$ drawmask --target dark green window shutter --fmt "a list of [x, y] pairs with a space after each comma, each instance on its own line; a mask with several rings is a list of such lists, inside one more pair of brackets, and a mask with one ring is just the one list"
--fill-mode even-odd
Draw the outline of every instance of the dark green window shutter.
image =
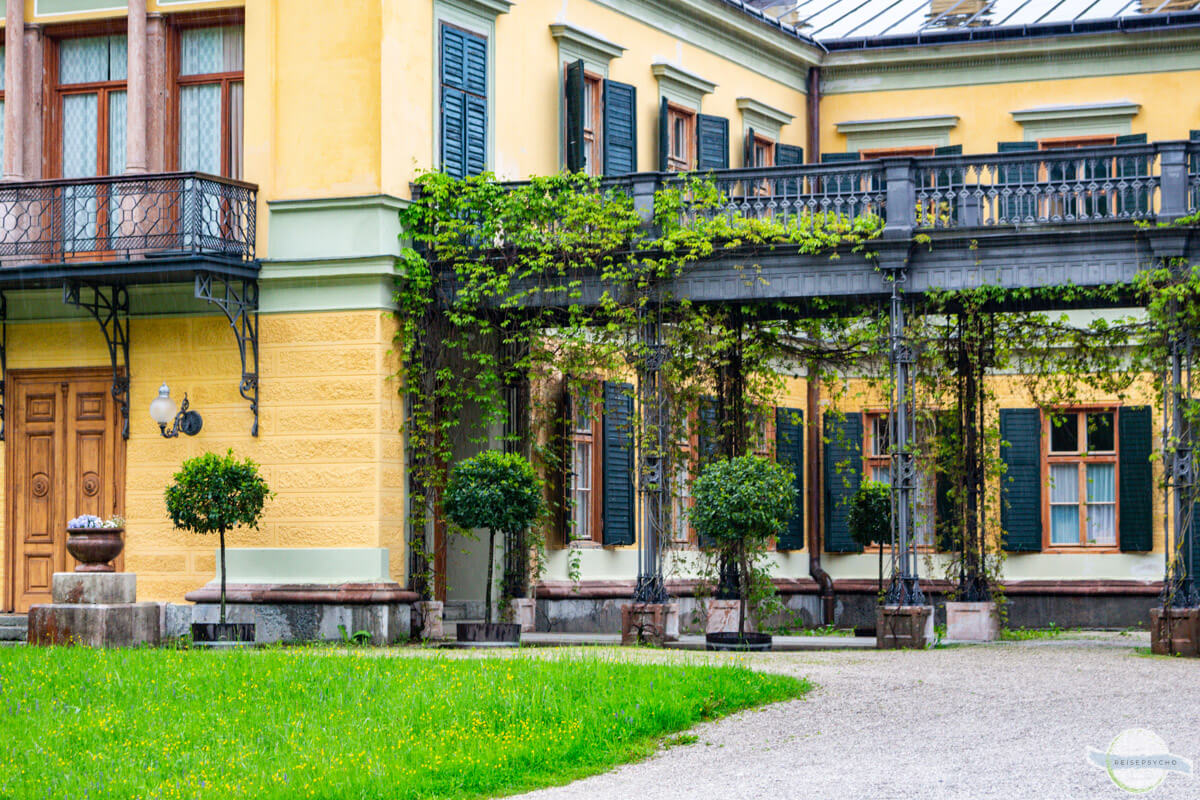
[[[855, 174], [835, 175], [827, 177], [822, 180], [822, 193], [837, 194], [846, 195], [855, 194], [862, 188], [858, 185], [859, 175]], [[860, 162], [861, 158], [858, 152], [852, 153], [821, 153], [821, 163], [833, 163]]]
[[784, 144], [776, 144], [775, 149], [775, 162], [776, 166], [787, 166], [802, 165], [804, 162], [804, 151], [802, 147]]
[[633, 403], [632, 392], [634, 388], [630, 384], [605, 382], [603, 386], [604, 415], [603, 420], [603, 545], [632, 545], [635, 541], [634, 528], [633, 439], [632, 425]]
[[794, 484], [796, 491], [795, 510], [786, 530], [777, 540], [777, 550], [799, 550], [805, 547], [805, 524], [803, 488], [804, 462], [804, 437], [803, 416], [800, 410], [780, 407], [776, 409], [775, 421], [776, 425], [776, 461], [792, 469], [795, 476]]
[[668, 171], [668, 159], [670, 150], [669, 107], [667, 98], [663, 97], [660, 102], [658, 149], [658, 171], [663, 172]]
[[1041, 412], [1036, 409], [999, 409], [1000, 437], [1008, 446], [1002, 445], [1001, 455], [1007, 471], [1002, 479], [1001, 506], [1001, 523], [1004, 535], [1004, 549], [1015, 552], [1036, 552], [1042, 550]]
[[1192, 516], [1192, 527], [1185, 537], [1181, 550], [1188, 576], [1192, 578], [1194, 586], [1200, 586], [1200, 540], [1198, 536], [1200, 532], [1200, 502], [1193, 503]]
[[[1196, 149], [1189, 155], [1188, 168], [1190, 173], [1195, 174], [1200, 173], [1200, 149]], [[1191, 190], [1191, 208], [1197, 208], [1200, 204], [1200, 185], [1194, 185]], [[1196, 143], [1200, 142], [1200, 130], [1191, 130], [1189, 133], [1189, 139], [1192, 143]]]
[[636, 89], [630, 85], [606, 79], [603, 84], [603, 170], [606, 175], [617, 175], [635, 172], [637, 168], [636, 115]]
[[825, 551], [836, 553], [862, 552], [862, 547], [851, 538], [848, 526], [849, 498], [856, 493], [861, 484], [863, 447], [863, 414], [856, 413], [846, 414], [844, 420], [832, 412], [826, 412], [824, 419], [824, 451]]
[[[802, 147], [783, 144], [775, 144], [775, 166], [798, 166], [804, 164], [804, 151]], [[790, 179], [774, 181], [774, 190], [776, 194], [790, 195], [794, 196], [800, 194], [802, 183], [800, 179]]]
[[958, 517], [958, 507], [952, 495], [955, 477], [950, 474], [950, 465], [946, 463], [948, 454], [953, 451], [958, 435], [956, 414], [952, 412], [938, 412], [936, 420], [936, 439], [939, 450], [939, 462], [936, 467], [935, 490], [935, 519], [936, 545], [939, 551], [953, 551], [960, 535], [959, 528], [961, 521]]
[[1121, 407], [1118, 412], [1119, 486], [1119, 528], [1120, 550], [1128, 552], [1146, 552], [1152, 550], [1153, 503], [1152, 446], [1152, 422], [1150, 406]]
[[457, 178], [482, 173], [486, 168], [487, 118], [487, 42], [485, 38], [443, 24], [441, 31], [440, 65], [441, 69], [441, 160], [443, 171]]
[[748, 168], [755, 168], [754, 151], [755, 132], [753, 128], [748, 128], [746, 131], [743, 144], [743, 167]]
[[[1009, 223], [1032, 221], [1037, 218], [1036, 198], [1030, 193], [1037, 180], [1037, 164], [1033, 162], [1023, 164], [1001, 166], [997, 175], [998, 191], [996, 212]], [[998, 142], [998, 153], [1038, 151], [1039, 147], [1037, 142], [1018, 141], [1020, 142]]]
[[[1149, 210], [1149, 186], [1126, 186], [1117, 188], [1117, 214], [1124, 216], [1146, 214]], [[1129, 156], [1116, 158], [1116, 177], [1131, 179], [1149, 176], [1150, 163], [1148, 157]], [[1117, 137], [1115, 143], [1119, 145], [1147, 143], [1147, 134], [1122, 135]]]
[[585, 92], [585, 66], [581, 59], [567, 65], [565, 83], [565, 167], [570, 172], [577, 172], [585, 168], [584, 144]]
[[700, 114], [697, 118], [697, 170], [704, 171], [725, 169], [729, 168], [729, 123], [727, 119], [709, 115]]

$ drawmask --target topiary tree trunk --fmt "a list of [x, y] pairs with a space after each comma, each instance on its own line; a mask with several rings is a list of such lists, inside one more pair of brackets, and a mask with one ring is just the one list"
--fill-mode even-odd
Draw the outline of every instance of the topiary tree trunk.
[[489, 541], [487, 553], [487, 582], [485, 592], [485, 623], [490, 624], [492, 621], [492, 598], [494, 578], [495, 548], [495, 528], [489, 528]]
[[225, 530], [223, 527], [218, 530], [219, 536], [220, 570], [221, 571], [220, 588], [220, 613], [219, 620], [222, 625], [226, 623], [226, 584], [227, 580], [226, 563]]

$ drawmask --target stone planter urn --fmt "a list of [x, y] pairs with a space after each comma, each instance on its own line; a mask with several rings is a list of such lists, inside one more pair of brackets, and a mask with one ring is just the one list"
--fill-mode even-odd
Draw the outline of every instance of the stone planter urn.
[[116, 571], [112, 563], [123, 550], [124, 546], [123, 535], [124, 527], [108, 527], [72, 528], [68, 527], [67, 534], [66, 549], [78, 563], [73, 571], [81, 573], [110, 573]]
[[999, 639], [999, 617], [996, 602], [946, 602], [946, 638], [955, 641], [990, 642]]
[[441, 601], [418, 601], [413, 604], [412, 631], [412, 637], [424, 640], [440, 640], [444, 638], [444, 606]]

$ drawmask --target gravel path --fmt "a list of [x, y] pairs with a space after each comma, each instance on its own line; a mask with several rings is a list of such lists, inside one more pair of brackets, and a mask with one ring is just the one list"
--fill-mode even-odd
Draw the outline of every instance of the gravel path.
[[[1085, 747], [1105, 748], [1122, 729], [1150, 728], [1166, 741], [1172, 753], [1189, 758], [1200, 769], [1200, 662], [1139, 656], [1133, 648], [1149, 646], [1146, 634], [1073, 635], [1053, 640], [951, 648], [918, 652], [828, 652], [758, 656], [752, 661], [763, 669], [809, 677], [818, 687], [806, 699], [748, 712], [697, 728], [697, 743], [669, 748], [649, 760], [565, 786], [524, 795], [538, 800], [614, 798], [638, 800], [768, 798], [887, 800], [891, 798], [1003, 800], [1085, 800], [1131, 796], [1112, 785], [1104, 771], [1085, 763]], [[1200, 798], [1200, 776], [1169, 775], [1152, 798]]]

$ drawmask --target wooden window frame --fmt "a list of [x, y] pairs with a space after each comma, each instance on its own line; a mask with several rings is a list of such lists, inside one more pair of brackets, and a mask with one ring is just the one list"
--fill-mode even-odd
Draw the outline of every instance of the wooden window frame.
[[[884, 408], [868, 408], [863, 411], [863, 448], [864, 478], [874, 480], [874, 466], [884, 466], [888, 468], [890, 486], [892, 477], [891, 472], [892, 458], [890, 453], [880, 454], [874, 453], [876, 437], [875, 430], [875, 421], [879, 419], [887, 420], [891, 410]], [[933, 523], [929, 526], [932, 542], [915, 544], [916, 552], [931, 553], [936, 551], [936, 505], [937, 501], [936, 480], [932, 473], [927, 473], [927, 478], [930, 491], [926, 504], [925, 512]], [[882, 548], [878, 544], [864, 548], [864, 552], [876, 553]], [[912, 520], [915, 526], [916, 520]]]
[[181, 108], [181, 91], [186, 86], [221, 84], [221, 157], [220, 177], [242, 180], [244, 175], [232, 176], [232, 126], [231, 85], [240, 82], [243, 87], [243, 174], [245, 153], [245, 87], [245, 35], [243, 30], [243, 70], [184, 76], [180, 74], [182, 35], [184, 31], [197, 28], [244, 25], [244, 14], [238, 13], [189, 15], [180, 19], [173, 19], [168, 27], [167, 69], [170, 99], [168, 103], [165, 163], [169, 172], [180, 170]]
[[[1042, 540], [1042, 553], [1120, 553], [1120, 467], [1119, 406], [1106, 404], [1087, 404], [1042, 411], [1041, 474], [1044, 490], [1041, 510], [1043, 535]], [[1087, 524], [1086, 465], [1092, 463], [1110, 463], [1114, 465], [1114, 542], [1110, 544], [1088, 544], [1086, 538]], [[1079, 509], [1080, 540], [1078, 544], [1051, 543], [1050, 468], [1052, 464], [1076, 464], [1078, 484], [1077, 505]], [[1094, 413], [1113, 413], [1113, 450], [1095, 453], [1087, 451], [1086, 415]], [[1080, 450], [1070, 453], [1050, 450], [1052, 424], [1054, 415], [1074, 415], [1077, 419]]]
[[[564, 538], [569, 547], [603, 547], [603, 452], [604, 442], [603, 419], [603, 399], [600, 381], [580, 380], [571, 383], [571, 404], [569, 461], [567, 475], [569, 504]], [[586, 536], [578, 536], [574, 529], [576, 506], [576, 474], [574, 470], [576, 446], [585, 443], [591, 446], [590, 466], [591, 486], [587, 489], [591, 503], [586, 517], [590, 530]], [[591, 405], [591, 412], [589, 416], [590, 430], [585, 432], [578, 428], [576, 422], [580, 418], [575, 414], [580, 395], [587, 395]]]
[[[46, 36], [44, 50], [44, 84], [43, 159], [44, 174], [52, 179], [62, 179], [62, 105], [64, 96], [79, 94], [96, 94], [98, 119], [97, 138], [97, 177], [108, 176], [108, 108], [109, 96], [113, 91], [128, 91], [128, 80], [60, 85], [59, 54], [61, 41], [70, 39], [100, 36], [128, 35], [124, 24], [105, 23], [96, 25], [67, 26], [56, 28]], [[107, 220], [106, 211], [100, 217]], [[106, 204], [98, 201], [98, 206]]]
[[871, 160], [896, 157], [933, 157], [936, 148], [932, 146], [911, 146], [909, 147], [875, 148], [859, 151], [860, 160]]
[[[689, 172], [695, 168], [696, 154], [696, 129], [697, 111], [674, 103], [667, 102], [668, 116], [667, 123], [668, 133], [667, 172]], [[677, 153], [675, 146], [677, 142], [676, 131], [677, 123], [682, 123], [682, 140], [678, 142], [683, 148], [682, 153]]]
[[[767, 136], [756, 132], [753, 136], [751, 145], [752, 149], [751, 151], [753, 158], [755, 168], [765, 168], [775, 166], [775, 151], [776, 141]], [[760, 151], [763, 153], [763, 160], [760, 165], [758, 158]]]

